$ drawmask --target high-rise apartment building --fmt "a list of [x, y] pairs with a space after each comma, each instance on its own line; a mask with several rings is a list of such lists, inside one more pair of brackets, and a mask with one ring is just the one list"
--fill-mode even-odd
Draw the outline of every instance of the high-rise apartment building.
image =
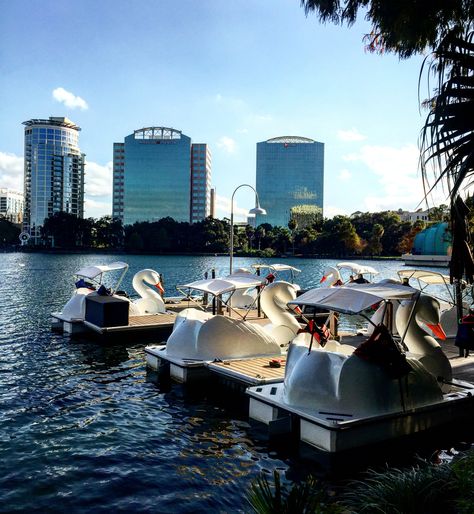
[[22, 193], [10, 189], [2, 188], [0, 191], [0, 218], [5, 219], [16, 224], [21, 224], [23, 219], [24, 201], [24, 197]]
[[210, 185], [211, 175], [211, 155], [207, 144], [192, 144], [191, 161], [191, 191], [190, 214], [190, 223], [201, 221], [210, 215], [211, 199]]
[[33, 119], [23, 122], [25, 126], [24, 187], [24, 195], [25, 205], [23, 223], [24, 230], [28, 232], [34, 244], [39, 244], [41, 237], [41, 228], [46, 218], [57, 212], [63, 211], [82, 218], [84, 214], [84, 176], [85, 154], [81, 153], [78, 143], [78, 138], [80, 127], [67, 118], [63, 117], [51, 117], [47, 119]]
[[125, 138], [123, 143], [114, 143], [113, 168], [113, 216], [120, 219], [126, 225], [146, 221], [156, 221], [165, 217], [170, 217], [179, 222], [192, 222], [204, 219], [210, 213], [210, 187], [211, 165], [210, 152], [206, 144], [192, 144], [191, 139], [180, 131], [165, 127], [150, 127], [137, 130]]
[[266, 141], [257, 143], [256, 186], [261, 206], [267, 211], [267, 216], [257, 216], [256, 224], [268, 223], [274, 226], [286, 227], [290, 219], [290, 214], [293, 207], [305, 205], [323, 209], [324, 166], [324, 144], [305, 137], [286, 136], [273, 138]]

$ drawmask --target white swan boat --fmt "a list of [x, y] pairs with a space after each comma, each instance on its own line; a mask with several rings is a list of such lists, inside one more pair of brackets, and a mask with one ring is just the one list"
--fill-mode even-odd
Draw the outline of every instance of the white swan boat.
[[[185, 309], [177, 315], [172, 332], [165, 345], [146, 346], [145, 350], [147, 365], [156, 370], [169, 365], [170, 377], [179, 382], [186, 382], [208, 376], [207, 364], [216, 361], [266, 356], [273, 357], [281, 355], [301, 327], [286, 305], [296, 297], [296, 288], [288, 282], [279, 281], [265, 286], [265, 278], [250, 273], [238, 272], [221, 279], [202, 280], [178, 286], [181, 291], [185, 289], [198, 291], [218, 299], [229, 312], [229, 315], [215, 314], [194, 308]], [[243, 315], [232, 306], [232, 297], [236, 292], [258, 287], [261, 306], [268, 319], [248, 320], [249, 308]]]
[[[164, 291], [162, 287], [159, 273], [150, 269], [143, 269], [133, 276], [132, 286], [140, 298], [133, 300], [124, 292], [118, 290], [129, 267], [127, 263], [118, 261], [107, 265], [88, 266], [77, 271], [74, 275], [76, 288], [72, 296], [59, 312], [52, 312], [53, 328], [61, 328], [65, 333], [74, 334], [84, 332], [89, 328], [96, 329], [95, 324], [88, 320], [87, 306], [89, 300], [103, 298], [112, 299], [121, 306], [121, 312], [125, 312], [126, 321], [122, 324], [128, 326], [129, 317], [137, 317], [148, 316], [166, 313], [165, 303], [162, 297]], [[111, 279], [105, 277], [115, 276], [115, 282]]]
[[404, 269], [397, 272], [401, 282], [409, 283], [424, 293], [429, 294], [435, 297], [440, 301], [441, 311], [441, 317], [440, 322], [447, 337], [452, 339], [456, 336], [458, 325], [458, 320], [469, 311], [469, 306], [472, 301], [472, 288], [464, 280], [460, 284], [460, 299], [462, 307], [458, 310], [456, 295], [456, 285], [450, 283], [450, 277], [444, 274], [427, 270], [415, 269]]
[[358, 264], [359, 263], [349, 262], [342, 262], [338, 263], [334, 266], [327, 266], [324, 271], [320, 283], [325, 283], [325, 285], [330, 286], [340, 285], [354, 281], [362, 283], [372, 282], [375, 276], [379, 274], [377, 270], [371, 266]]
[[292, 342], [288, 350], [284, 383], [247, 388], [250, 418], [274, 427], [297, 430], [301, 441], [323, 451], [336, 452], [392, 439], [424, 431], [449, 422], [458, 422], [469, 417], [474, 403], [474, 384], [453, 380], [450, 362], [435, 339], [421, 328], [427, 326], [433, 331], [439, 332], [439, 302], [415, 289], [392, 281], [382, 281], [375, 284], [363, 284], [311, 290], [289, 304], [316, 306], [347, 314], [360, 314], [372, 304], [382, 302], [386, 307], [384, 323], [392, 316], [394, 302], [399, 304], [395, 321], [401, 338], [393, 338], [385, 324], [381, 324], [367, 342], [355, 349], [331, 340], [323, 348], [307, 334], [299, 334]]
[[[291, 265], [278, 263], [272, 264], [259, 264], [251, 264], [251, 268], [259, 277], [262, 276], [265, 280], [265, 284], [277, 281], [291, 282], [298, 292], [302, 289], [295, 281], [298, 274], [301, 273], [301, 270]], [[235, 308], [246, 308], [259, 309], [259, 305], [257, 300], [258, 292], [256, 288], [251, 288], [247, 290], [238, 289], [234, 293], [230, 304]], [[251, 273], [249, 268], [242, 268], [237, 272], [244, 273]]]

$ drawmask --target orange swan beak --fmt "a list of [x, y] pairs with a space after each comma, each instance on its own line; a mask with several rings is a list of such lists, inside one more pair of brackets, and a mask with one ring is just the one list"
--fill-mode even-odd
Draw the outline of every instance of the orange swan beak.
[[429, 324], [427, 323], [428, 328], [434, 333], [434, 335], [440, 339], [445, 340], [447, 337], [445, 332], [441, 325], [442, 324]]

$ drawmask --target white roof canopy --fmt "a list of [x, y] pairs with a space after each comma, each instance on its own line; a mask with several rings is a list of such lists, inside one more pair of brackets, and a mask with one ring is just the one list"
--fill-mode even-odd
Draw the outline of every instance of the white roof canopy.
[[260, 269], [264, 268], [279, 272], [280, 271], [290, 271], [298, 273], [302, 271], [301, 270], [290, 265], [284, 264], [270, 264], [272, 265], [264, 264], [254, 264], [253, 263], [252, 268], [256, 269]]
[[350, 270], [353, 274], [373, 274], [375, 275], [380, 273], [372, 267], [351, 262], [340, 262], [335, 266], [339, 269], [346, 269]]
[[418, 270], [409, 269], [405, 270], [401, 270], [397, 272], [400, 278], [400, 279], [405, 278], [409, 279], [413, 278], [423, 282], [429, 285], [450, 285], [450, 277], [446, 275], [436, 272], [424, 270]]
[[82, 268], [75, 273], [75, 275], [83, 277], [90, 279], [93, 279], [105, 272], [120, 270], [126, 270], [130, 266], [126, 263], [119, 261], [106, 265], [89, 266]]
[[183, 289], [188, 288], [217, 296], [235, 291], [259, 286], [265, 284], [265, 278], [246, 273], [237, 273], [223, 278], [207, 279], [200, 280], [177, 286], [178, 289]]
[[293, 301], [289, 302], [289, 305], [298, 305], [313, 306], [348, 314], [357, 314], [367, 309], [373, 305], [385, 300], [407, 300], [412, 298], [420, 292], [411, 287], [390, 281], [383, 281], [373, 284], [352, 284], [345, 286], [326, 288], [316, 288], [308, 291]]

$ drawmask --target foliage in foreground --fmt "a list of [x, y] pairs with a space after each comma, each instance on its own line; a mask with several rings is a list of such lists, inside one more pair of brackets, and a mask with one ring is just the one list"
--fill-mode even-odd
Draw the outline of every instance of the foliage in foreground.
[[382, 472], [372, 470], [368, 472], [365, 480], [351, 483], [349, 492], [345, 493], [342, 502], [348, 508], [350, 512], [378, 514], [397, 514], [442, 513], [446, 514], [458, 512], [455, 508], [455, 501], [458, 491], [458, 487], [455, 473], [448, 464], [437, 465], [423, 463], [409, 469], [388, 469]]
[[274, 484], [272, 487], [264, 474], [252, 483], [247, 496], [248, 501], [254, 512], [260, 514], [336, 514], [342, 512], [342, 509], [328, 498], [327, 494], [321, 487], [316, 479], [311, 476], [304, 482], [300, 484], [295, 484], [290, 488], [281, 484], [279, 472], [274, 470]]
[[415, 466], [407, 469], [388, 468], [382, 471], [368, 470], [363, 480], [353, 481], [346, 486], [345, 492], [336, 498], [330, 497], [320, 483], [312, 475], [302, 484], [282, 485], [279, 473], [274, 471], [274, 484], [270, 484], [265, 475], [260, 476], [251, 485], [246, 497], [254, 513], [262, 514], [418, 514], [423, 513], [438, 514], [472, 514], [474, 510], [474, 450], [450, 463], [435, 464], [422, 460]]

